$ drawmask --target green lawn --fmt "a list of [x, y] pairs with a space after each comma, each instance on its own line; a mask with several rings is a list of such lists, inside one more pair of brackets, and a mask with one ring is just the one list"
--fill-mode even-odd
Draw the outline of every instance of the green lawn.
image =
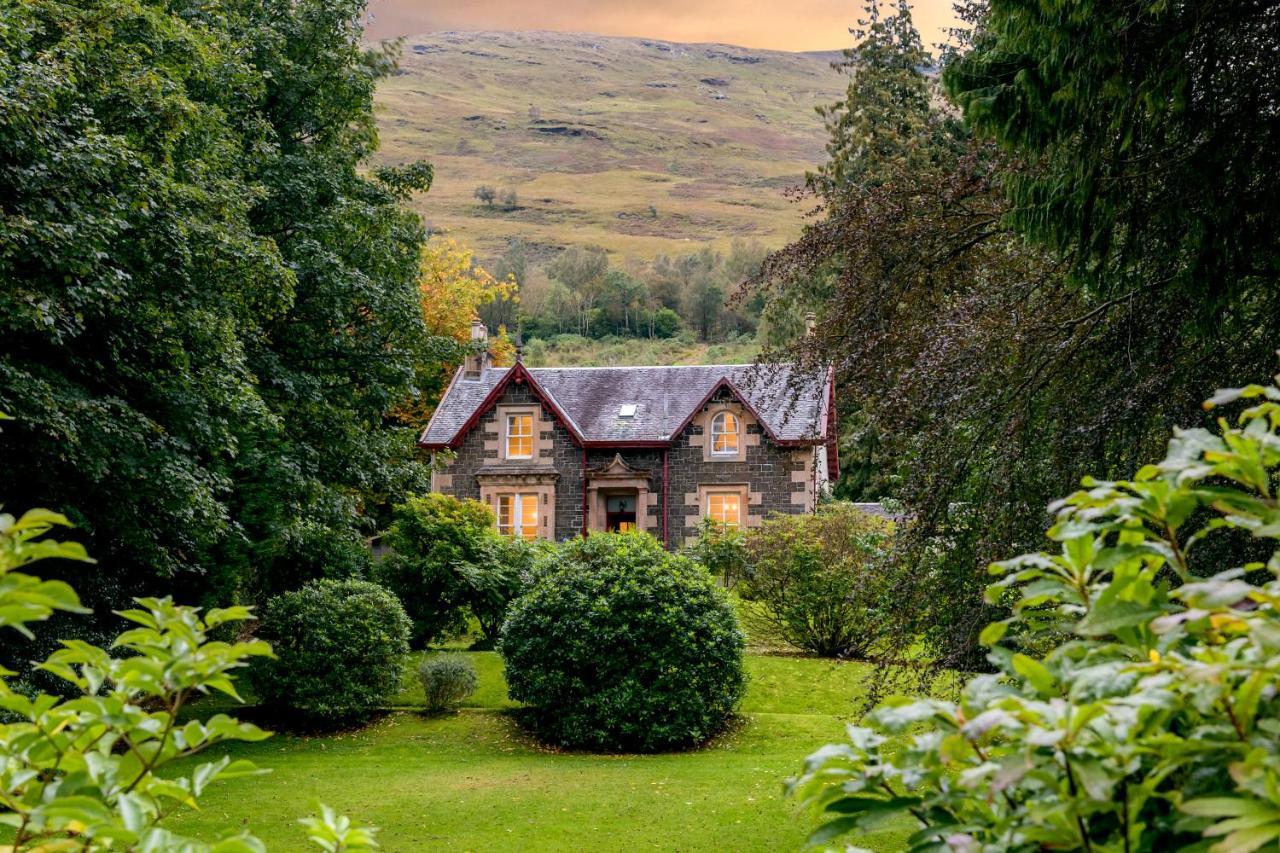
[[[508, 707], [499, 659], [494, 653], [469, 653], [480, 675], [480, 690], [460, 713], [427, 718], [408, 709], [419, 691], [411, 689], [394, 699], [402, 709], [361, 730], [325, 737], [276, 736], [260, 744], [235, 745], [231, 753], [273, 769], [269, 775], [218, 784], [202, 798], [202, 812], [175, 819], [175, 826], [205, 837], [245, 824], [275, 849], [298, 849], [303, 836], [295, 821], [321, 800], [358, 820], [380, 826], [379, 840], [386, 851], [434, 850], [793, 850], [802, 847], [809, 823], [782, 794], [782, 780], [797, 769], [804, 756], [821, 744], [840, 739], [867, 666], [799, 658], [749, 656], [750, 679], [741, 728], [697, 752], [655, 755], [596, 755], [555, 752], [528, 739], [501, 709]], [[907, 828], [860, 838], [859, 844], [878, 850], [899, 849]]]

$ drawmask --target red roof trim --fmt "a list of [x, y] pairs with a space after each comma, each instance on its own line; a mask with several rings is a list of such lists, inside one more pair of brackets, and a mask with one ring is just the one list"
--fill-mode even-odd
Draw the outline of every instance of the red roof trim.
[[585, 445], [583, 439], [571, 420], [545, 389], [541, 386], [522, 362], [517, 362], [514, 366], [510, 367], [468, 419], [447, 443], [429, 443], [420, 439], [418, 443], [421, 448], [436, 450], [457, 448], [462, 440], [478, 423], [481, 417], [494, 406], [511, 383], [527, 383], [530, 390], [539, 401], [548, 409], [579, 446]]
[[803, 439], [783, 441], [778, 439], [776, 435], [767, 423], [747, 400], [745, 396], [728, 377], [722, 377], [693, 409], [685, 419], [668, 437], [668, 442], [673, 442], [689, 425], [700, 412], [707, 406], [718, 391], [722, 388], [728, 388], [731, 392], [750, 414], [755, 418], [772, 442], [781, 445], [797, 445], [814, 443]]

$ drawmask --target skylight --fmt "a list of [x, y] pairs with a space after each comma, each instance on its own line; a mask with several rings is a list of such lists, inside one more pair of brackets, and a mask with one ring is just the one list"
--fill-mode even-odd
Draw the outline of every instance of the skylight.
[[631, 403], [626, 404], [621, 404], [619, 411], [619, 417], [626, 418], [630, 418], [635, 416], [637, 411], [637, 404]]

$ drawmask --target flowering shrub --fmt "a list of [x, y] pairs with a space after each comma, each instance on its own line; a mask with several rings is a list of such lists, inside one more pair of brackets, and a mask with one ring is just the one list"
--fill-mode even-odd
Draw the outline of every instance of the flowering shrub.
[[[1253, 386], [1221, 392], [1205, 405], [1210, 408], [1242, 398], [1257, 401], [1234, 424], [1220, 418], [1217, 430], [1177, 430], [1162, 463], [1145, 467], [1129, 482], [1084, 482], [1084, 489], [1058, 503], [1049, 538], [1061, 544], [1059, 552], [1026, 555], [991, 567], [1000, 578], [987, 592], [991, 599], [1011, 597], [1014, 616], [989, 626], [982, 636], [998, 673], [972, 679], [959, 702], [897, 699], [875, 709], [862, 726], [850, 726], [848, 742], [823, 748], [809, 758], [790, 788], [822, 816], [812, 841], [822, 843], [869, 830], [887, 819], [906, 817], [919, 826], [907, 845], [911, 850], [1044, 850], [1149, 851], [1185, 849], [1246, 853], [1280, 840], [1280, 562], [1272, 541], [1280, 537], [1276, 468], [1280, 466], [1280, 388]], [[1269, 560], [1231, 567], [1198, 564], [1207, 539], [1243, 534], [1268, 544]]]
[[[259, 773], [251, 762], [224, 757], [199, 764], [185, 774], [170, 773], [172, 763], [229, 740], [258, 741], [269, 734], [224, 714], [178, 723], [179, 712], [196, 698], [214, 691], [239, 699], [230, 674], [252, 658], [270, 655], [270, 648], [261, 641], [227, 643], [208, 639], [212, 629], [248, 618], [249, 610], [239, 607], [201, 611], [173, 604], [170, 599], [144, 598], [119, 615], [134, 625], [118, 637], [112, 647], [126, 653], [120, 656], [82, 641], [68, 641], [39, 667], [73, 685], [78, 695], [66, 700], [47, 694], [28, 696], [14, 692], [7, 678], [17, 673], [0, 670], [0, 708], [8, 714], [0, 729], [0, 825], [7, 827], [5, 850], [176, 850], [244, 853], [266, 849], [246, 829], [210, 844], [177, 835], [161, 824], [174, 811], [195, 806], [200, 795], [214, 781]], [[73, 589], [64, 582], [43, 580], [17, 570], [41, 559], [54, 558], [91, 562], [80, 544], [42, 538], [56, 526], [68, 526], [65, 516], [34, 509], [19, 518], [0, 513], [0, 626], [32, 637], [31, 625], [59, 612], [86, 613]], [[303, 821], [310, 839], [327, 850], [355, 851], [376, 847], [370, 831], [325, 808], [321, 817]]]
[[649, 751], [696, 745], [724, 729], [743, 694], [743, 636], [730, 601], [704, 569], [686, 558], [670, 555], [651, 537], [644, 533], [600, 534], [568, 541], [538, 561], [529, 590], [513, 603], [500, 642], [510, 696], [529, 705], [524, 716], [542, 738], [557, 744], [595, 749]]

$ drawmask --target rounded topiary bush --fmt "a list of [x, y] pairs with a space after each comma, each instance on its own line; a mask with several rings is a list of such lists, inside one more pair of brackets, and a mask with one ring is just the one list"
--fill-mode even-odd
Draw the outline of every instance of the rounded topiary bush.
[[409, 621], [398, 599], [378, 584], [359, 580], [320, 580], [270, 599], [263, 610], [257, 636], [270, 642], [277, 658], [260, 662], [249, 671], [251, 683], [261, 703], [272, 710], [291, 712], [309, 723], [335, 723], [360, 719], [379, 707], [386, 696], [399, 688], [404, 656], [408, 651]]
[[521, 715], [542, 739], [561, 745], [588, 749], [653, 751], [697, 745], [726, 728], [744, 690], [743, 659], [744, 638], [732, 605], [703, 568], [690, 560], [668, 554], [646, 534], [595, 534], [567, 542], [537, 562], [529, 589], [511, 605], [500, 642], [510, 696], [528, 706]]

